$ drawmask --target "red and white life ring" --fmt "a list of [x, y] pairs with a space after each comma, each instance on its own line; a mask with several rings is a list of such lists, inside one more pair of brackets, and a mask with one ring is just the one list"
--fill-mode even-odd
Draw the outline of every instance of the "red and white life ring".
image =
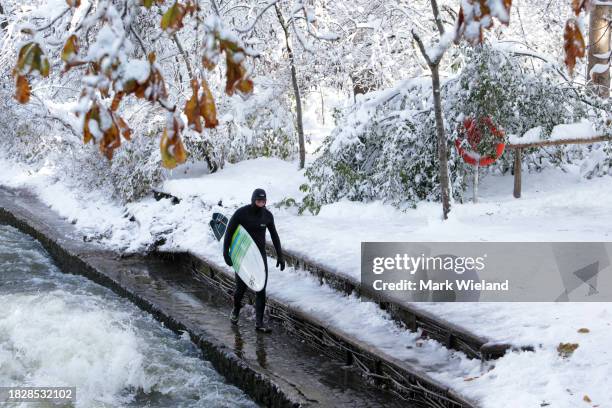
[[[458, 139], [455, 140], [455, 145], [459, 154], [466, 163], [475, 166], [488, 166], [494, 163], [503, 153], [505, 149], [505, 143], [501, 142], [496, 144], [495, 156], [480, 156], [476, 151], [465, 150], [461, 145], [461, 141]], [[463, 126], [467, 135], [468, 142], [473, 149], [476, 150], [477, 146], [481, 139], [482, 135], [476, 124], [475, 120], [471, 117], [464, 120]], [[502, 139], [504, 138], [504, 131], [496, 128], [490, 117], [483, 117], [479, 119], [482, 124], [486, 125], [493, 135]]]

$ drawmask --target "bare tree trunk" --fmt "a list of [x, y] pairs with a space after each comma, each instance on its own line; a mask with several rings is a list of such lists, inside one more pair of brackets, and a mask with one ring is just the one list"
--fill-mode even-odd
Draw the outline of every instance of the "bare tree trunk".
[[321, 104], [321, 108], [322, 124], [325, 125], [325, 118], [324, 101], [324, 97], [322, 88], [320, 87]]
[[285, 21], [280, 9], [276, 3], [275, 8], [279, 22], [284, 31], [286, 42], [286, 47], [290, 64], [292, 85], [296, 102], [296, 113], [298, 137], [299, 149], [299, 169], [303, 169], [305, 165], [305, 143], [303, 125], [302, 109], [301, 96], [297, 79], [297, 73], [293, 53], [290, 45], [289, 32]]
[[297, 77], [295, 65], [293, 63], [293, 59], [291, 56], [291, 67], [292, 83], [295, 96], [296, 100], [296, 114], [298, 135], [299, 151], [299, 169], [303, 169], [305, 165], [305, 143], [303, 126], [302, 109], [301, 98], [297, 80]]
[[[598, 64], [609, 64], [610, 58], [609, 51], [610, 53], [612, 22], [608, 20], [612, 17], [612, 6], [602, 5], [594, 5], [590, 13], [589, 43], [588, 54], [588, 58], [587, 79], [592, 80], [591, 85], [596, 93], [600, 96], [606, 98], [610, 96], [610, 66], [603, 72], [591, 71]], [[600, 58], [605, 55], [607, 58]]]
[[443, 210], [443, 218], [447, 220], [450, 209], [449, 183], [447, 153], [447, 144], [444, 129], [440, 88], [439, 69], [439, 63], [429, 65], [432, 75], [433, 96], [434, 104], [434, 110], [436, 123], [437, 145], [439, 164], [440, 191]]
[[[190, 63], [189, 58], [182, 45], [176, 33], [172, 35], [173, 42], [174, 41], [176, 46], [183, 58], [189, 75], [189, 78], [192, 82], [195, 78], [194, 73]], [[178, 64], [178, 59], [177, 62]]]
[[[439, 65], [446, 50], [446, 48], [432, 57], [431, 58], [418, 34], [413, 30], [412, 35], [418, 46], [420, 51], [428, 66], [432, 74], [432, 81], [433, 99], [436, 127], [440, 188], [440, 192], [443, 210], [443, 219], [447, 219], [450, 211], [450, 193], [447, 152], [447, 142], [444, 130], [444, 124], [442, 112], [441, 94], [439, 72]], [[435, 23], [441, 36], [443, 36], [445, 32], [440, 16], [437, 0], [430, 0]]]
[[521, 186], [522, 182], [521, 175], [522, 168], [521, 167], [521, 158], [522, 148], [516, 148], [514, 152], [514, 168], [513, 166], [514, 174], [514, 189], [513, 194], [515, 198], [521, 198]]
[[478, 201], [478, 195], [479, 175], [479, 162], [476, 162], [476, 165], [472, 167], [474, 171], [473, 180], [473, 203], [477, 203]]

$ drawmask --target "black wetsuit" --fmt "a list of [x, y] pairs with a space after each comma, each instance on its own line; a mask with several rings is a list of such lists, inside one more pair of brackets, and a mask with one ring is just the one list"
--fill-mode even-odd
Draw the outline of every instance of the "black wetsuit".
[[[245, 230], [250, 234], [257, 246], [262, 256], [265, 267], [266, 277], [264, 287], [261, 291], [256, 292], [256, 323], [262, 324], [265, 305], [265, 294], [267, 283], [268, 273], [267, 258], [265, 249], [266, 243], [266, 227], [269, 231], [279, 260], [283, 259], [280, 240], [276, 230], [272, 213], [264, 207], [256, 207], [255, 200], [258, 193], [263, 192], [263, 198], [266, 194], [260, 188], [254, 191], [250, 206], [246, 205], [238, 209], [231, 218], [226, 229], [223, 249], [224, 259], [229, 260], [229, 250], [232, 237], [238, 225], [242, 225]], [[234, 309], [239, 310], [241, 306], [241, 302], [247, 287], [243, 280], [236, 273], [236, 289], [234, 293]]]

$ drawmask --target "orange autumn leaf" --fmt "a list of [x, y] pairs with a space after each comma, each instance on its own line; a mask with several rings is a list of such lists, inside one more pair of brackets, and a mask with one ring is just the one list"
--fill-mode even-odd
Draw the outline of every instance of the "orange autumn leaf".
[[572, 9], [577, 17], [583, 10], [586, 11], [589, 9], [590, 5], [590, 0], [572, 0]]
[[209, 71], [213, 70], [216, 66], [215, 62], [205, 56], [203, 57], [202, 58], [202, 63], [203, 67]]
[[502, 18], [502, 16], [498, 15], [497, 17], [500, 21], [502, 24], [507, 25], [509, 24], [509, 20], [512, 4], [512, 0], [503, 0], [503, 5], [506, 11], [507, 17], [508, 18]]
[[[489, 4], [489, 0], [466, 0], [470, 7], [467, 7], [467, 14], [463, 7], [460, 7], [456, 25], [454, 42], [458, 44], [464, 36], [467, 41], [473, 44], [478, 44], [483, 42], [483, 29], [489, 29], [493, 27], [494, 23], [494, 17], [498, 19], [502, 24], [507, 25], [509, 24], [512, 0], [502, 0], [503, 9], [496, 7], [493, 8], [493, 12]], [[470, 28], [468, 31], [468, 24]]]
[[111, 111], [113, 111], [113, 112], [117, 110], [122, 99], [125, 94], [126, 93], [119, 91], [121, 92], [117, 92], [114, 96], [111, 105]]
[[198, 97], [198, 88], [199, 86], [197, 80], [192, 80], [191, 84], [192, 88], [192, 97], [187, 101], [185, 105], [184, 112], [187, 118], [188, 122], [188, 126], [192, 128], [198, 132], [202, 132], [203, 129], [200, 117], [200, 107]]
[[182, 4], [177, 1], [162, 15], [161, 26], [162, 30], [166, 31], [167, 33], [172, 34], [179, 30], [183, 27], [183, 20], [186, 14], [193, 14], [197, 10], [197, 6], [189, 0], [186, 4]]
[[42, 77], [48, 77], [50, 70], [50, 65], [48, 60], [39, 44], [34, 42], [30, 42], [21, 47], [18, 56], [17, 65], [13, 71], [14, 75], [24, 75], [32, 73], [34, 71], [38, 71]]
[[78, 45], [77, 36], [73, 33], [67, 40], [62, 50], [61, 57], [62, 61], [68, 63], [72, 61], [74, 57], [78, 52]]
[[463, 7], [460, 7], [455, 27], [455, 34], [453, 42], [458, 45], [460, 41], [465, 30], [465, 14], [463, 10]]
[[118, 117], [117, 119], [117, 123], [121, 131], [121, 133], [126, 140], [130, 141], [132, 132], [131, 128], [130, 128], [122, 117]]
[[234, 94], [235, 87], [237, 83], [241, 77], [240, 66], [234, 62], [231, 51], [226, 51], [226, 85], [225, 90], [226, 94], [230, 96]]
[[202, 82], [202, 95], [199, 100], [200, 110], [200, 115], [204, 117], [205, 123], [205, 128], [215, 128], [218, 124], [216, 109], [214, 98], [212, 93], [206, 81], [204, 79]]
[[66, 2], [69, 7], [73, 7], [76, 8], [80, 6], [81, 2], [80, 0], [66, 0]]
[[181, 4], [176, 2], [162, 15], [161, 26], [162, 30], [172, 33], [178, 30], [183, 27], [183, 20], [185, 13], [185, 7]]
[[123, 81], [118, 88], [126, 95], [133, 94], [138, 98], [145, 99], [151, 102], [155, 102], [161, 99], [166, 99], [168, 95], [163, 76], [155, 63], [156, 57], [155, 53], [151, 52], [148, 56], [148, 62], [150, 66], [148, 76], [145, 80], [140, 82], [133, 78], [128, 79]]
[[[479, 0], [480, 13], [474, 16], [474, 20], [481, 22], [485, 17], [490, 17], [491, 11], [487, 3], [487, 0]], [[488, 23], [486, 26], [482, 25], [481, 26], [487, 29], [492, 27], [493, 25], [493, 20], [492, 18], [488, 18]]]
[[19, 103], [24, 104], [28, 103], [30, 96], [31, 92], [30, 85], [26, 77], [22, 75], [18, 75], [16, 82], [16, 92], [15, 97]]
[[[465, 14], [463, 7], [460, 7], [456, 26], [454, 42], [458, 44], [464, 36], [468, 23], [468, 19]], [[478, 36], [473, 35], [466, 37], [467, 41], [473, 44], [477, 44], [482, 43], [483, 39], [483, 33], [482, 26], [478, 23]], [[473, 17], [473, 21], [479, 22], [480, 17]]]
[[238, 83], [236, 87], [238, 90], [244, 94], [248, 94], [252, 92], [253, 90], [254, 85], [252, 80], [248, 78], [244, 78], [246, 79], [241, 79]]
[[245, 52], [243, 48], [236, 43], [225, 39], [219, 41], [219, 51], [226, 53], [226, 86], [225, 90], [226, 94], [231, 96], [237, 90], [245, 94], [251, 93], [253, 89], [253, 82], [247, 77], [247, 73], [242, 63], [244, 59]]
[[114, 150], [119, 147], [121, 143], [119, 130], [117, 124], [113, 121], [110, 127], [104, 131], [102, 139], [99, 143], [99, 148], [102, 153], [106, 156], [108, 160], [111, 160], [113, 156]]
[[121, 144], [121, 134], [127, 140], [131, 140], [131, 135], [132, 131], [124, 120], [112, 111], [94, 102], [90, 109], [85, 114], [83, 126], [83, 141], [85, 145], [92, 140], [94, 144], [98, 142], [100, 152], [106, 156], [111, 161], [115, 149], [119, 148]]
[[168, 125], [166, 128], [168, 131], [168, 135], [171, 139], [172, 138], [176, 136], [180, 136], [180, 134], [184, 128], [183, 122], [177, 117], [172, 116], [172, 122], [169, 127]]
[[253, 88], [251, 80], [247, 78], [246, 70], [241, 63], [237, 62], [234, 53], [228, 49], [226, 49], [226, 63], [227, 67], [226, 78], [226, 86], [225, 91], [227, 95], [233, 95], [236, 89], [241, 92], [247, 94], [251, 92]]
[[99, 125], [100, 119], [100, 114], [98, 105], [94, 104], [86, 114], [85, 113], [83, 128], [83, 141], [86, 145], [88, 142], [93, 140], [95, 144], [95, 138], [90, 128], [90, 121], [96, 121]]
[[232, 53], [244, 53], [244, 49], [237, 44], [236, 42], [225, 39], [220, 39], [219, 44], [219, 48], [221, 52], [225, 51], [229, 51]]
[[166, 169], [172, 169], [186, 161], [186, 153], [182, 142], [179, 135], [175, 134], [173, 138], [169, 138], [167, 129], [165, 129], [160, 142], [160, 150], [162, 158], [162, 164]]
[[196, 79], [191, 82], [192, 90], [192, 96], [185, 104], [184, 112], [187, 117], [189, 126], [200, 133], [203, 130], [202, 125], [201, 118], [204, 118], [204, 126], [207, 128], [214, 128], [219, 124], [216, 115], [216, 109], [213, 95], [205, 80], [202, 80], [200, 95], [200, 85]]
[[584, 38], [578, 25], [575, 19], [571, 19], [567, 21], [565, 28], [564, 37], [565, 63], [570, 73], [572, 74], [578, 58], [583, 58], [585, 55], [585, 50], [586, 48]]

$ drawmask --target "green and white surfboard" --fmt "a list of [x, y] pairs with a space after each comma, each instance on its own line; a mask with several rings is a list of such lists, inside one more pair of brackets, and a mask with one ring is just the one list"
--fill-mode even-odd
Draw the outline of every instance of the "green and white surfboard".
[[261, 254], [255, 243], [248, 232], [239, 224], [233, 235], [230, 248], [230, 257], [232, 260], [234, 270], [251, 289], [255, 291], [259, 291], [263, 289], [265, 284], [265, 266], [263, 262]]
[[[255, 291], [259, 291], [263, 289], [265, 284], [265, 266], [258, 248], [248, 232], [239, 224], [232, 237], [229, 252], [233, 269], [247, 285], [251, 289]], [[227, 217], [219, 213], [215, 213], [210, 223], [211, 228], [217, 240], [221, 241], [228, 223]]]

